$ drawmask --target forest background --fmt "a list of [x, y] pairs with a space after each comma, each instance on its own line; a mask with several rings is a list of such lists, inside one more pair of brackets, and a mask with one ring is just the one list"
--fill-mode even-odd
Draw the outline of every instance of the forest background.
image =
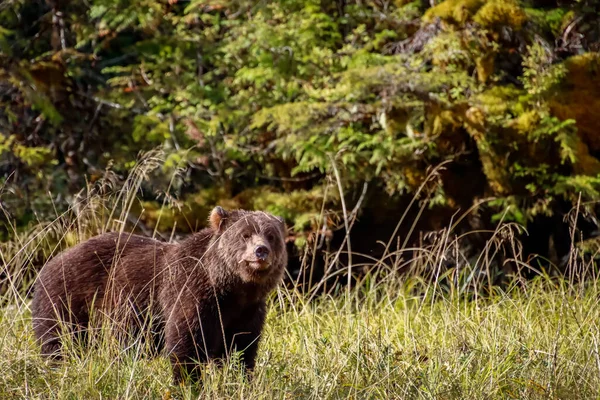
[[[291, 269], [297, 273], [307, 253], [325, 255], [346, 247], [357, 255], [337, 254], [342, 265], [384, 259], [391, 243], [421, 243], [431, 239], [419, 233], [447, 228], [459, 239], [454, 262], [480, 256], [499, 222], [519, 224], [513, 235], [522, 244], [517, 251], [536, 267], [562, 269], [575, 242], [593, 255], [596, 231], [595, 202], [600, 196], [600, 22], [598, 1], [506, 0], [291, 0], [269, 1], [227, 0], [5, 0], [0, 3], [0, 177], [2, 218], [0, 236], [5, 246], [68, 213], [76, 215], [79, 206], [89, 194], [117, 192], [142, 154], [160, 149], [155, 166], [135, 189], [137, 199], [128, 204], [125, 221], [130, 227], [166, 238], [188, 234], [203, 226], [211, 207], [262, 209], [284, 217], [290, 228]], [[40, 245], [26, 263], [38, 267], [56, 247]], [[492, 273], [501, 277], [508, 265], [500, 259]], [[56, 242], [77, 241], [62, 231]]]

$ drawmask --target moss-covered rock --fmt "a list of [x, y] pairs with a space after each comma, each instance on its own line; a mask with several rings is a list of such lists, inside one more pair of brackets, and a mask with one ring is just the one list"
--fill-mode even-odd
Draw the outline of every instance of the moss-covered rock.
[[505, 26], [510, 27], [515, 30], [520, 30], [527, 20], [527, 15], [516, 0], [491, 0], [481, 7], [473, 17], [473, 21], [485, 28], [492, 30], [497, 30]]
[[472, 21], [487, 29], [496, 30], [505, 26], [509, 26], [515, 30], [520, 30], [528, 19], [527, 14], [517, 1], [513, 0], [447, 0], [427, 10], [423, 18], [424, 23], [430, 23], [437, 18], [447, 23], [455, 25], [462, 26], [467, 22]]
[[550, 100], [549, 105], [553, 114], [562, 119], [574, 119], [580, 136], [592, 152], [600, 151], [600, 120], [597, 115], [600, 108], [600, 53], [587, 53], [571, 57], [564, 62], [568, 73], [563, 82]]
[[461, 25], [470, 20], [481, 7], [485, 4], [485, 0], [446, 0], [433, 7], [428, 10], [423, 17], [424, 22], [429, 23], [438, 18], [446, 22]]

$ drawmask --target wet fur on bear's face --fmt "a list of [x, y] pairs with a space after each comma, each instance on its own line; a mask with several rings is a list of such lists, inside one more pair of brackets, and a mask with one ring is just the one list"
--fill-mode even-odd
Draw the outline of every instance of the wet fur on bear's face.
[[240, 210], [226, 211], [217, 206], [212, 212], [210, 218], [210, 223], [217, 236], [217, 252], [224, 262], [228, 269], [243, 281], [249, 283], [264, 284], [270, 281], [277, 281], [282, 277], [287, 260], [287, 254], [285, 244], [285, 225], [282, 219], [265, 212], [253, 212]]

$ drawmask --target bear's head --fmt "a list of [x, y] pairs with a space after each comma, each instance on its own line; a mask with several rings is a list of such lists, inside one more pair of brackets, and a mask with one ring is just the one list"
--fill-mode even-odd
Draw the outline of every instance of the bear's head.
[[243, 282], [269, 285], [275, 285], [281, 280], [287, 263], [287, 253], [285, 244], [286, 228], [283, 219], [265, 212], [237, 210], [227, 211], [217, 205], [212, 211], [209, 218], [211, 227], [214, 231], [218, 241], [216, 250], [218, 255], [223, 261], [228, 269], [236, 274]]

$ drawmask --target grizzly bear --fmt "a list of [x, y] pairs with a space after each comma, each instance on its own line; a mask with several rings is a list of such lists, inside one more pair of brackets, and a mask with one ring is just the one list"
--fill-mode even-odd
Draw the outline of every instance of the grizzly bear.
[[227, 211], [216, 206], [210, 214], [208, 227], [175, 244], [162, 242], [133, 234], [107, 233], [91, 238], [56, 256], [43, 267], [35, 284], [32, 305], [33, 328], [44, 355], [61, 358], [61, 336], [66, 328], [70, 335], [87, 330], [92, 312], [107, 318], [128, 335], [152, 332], [158, 339], [151, 346], [168, 354], [172, 365], [174, 382], [181, 382], [187, 376], [198, 380], [199, 364], [212, 360], [219, 362], [227, 358], [232, 351], [239, 350], [247, 372], [251, 373], [254, 367], [260, 336], [267, 312], [266, 297], [282, 280], [287, 261], [284, 220], [267, 213], [238, 210]]

